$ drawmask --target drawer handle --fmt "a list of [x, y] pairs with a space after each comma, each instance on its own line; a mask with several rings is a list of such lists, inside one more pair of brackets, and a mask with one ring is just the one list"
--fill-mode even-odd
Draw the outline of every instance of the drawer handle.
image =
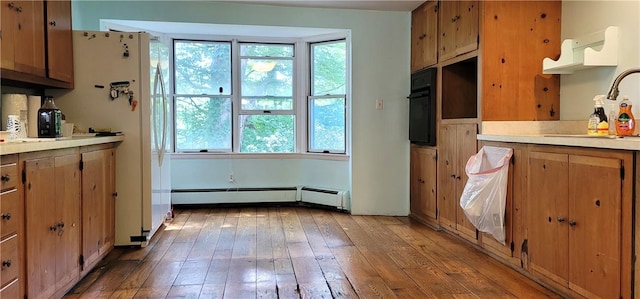
[[49, 22], [49, 26], [50, 25], [54, 27], [56, 26], [56, 22], [57, 21], [53, 20]]
[[2, 261], [2, 266], [3, 270], [4, 268], [8, 268], [11, 267], [12, 261], [10, 260], [5, 260], [7, 261]]
[[5, 174], [1, 176], [0, 180], [4, 183], [6, 183], [10, 181], [11, 179], [10, 175], [9, 174]]
[[10, 220], [12, 216], [11, 213], [4, 213], [6, 214], [2, 214], [2, 219], [5, 220]]

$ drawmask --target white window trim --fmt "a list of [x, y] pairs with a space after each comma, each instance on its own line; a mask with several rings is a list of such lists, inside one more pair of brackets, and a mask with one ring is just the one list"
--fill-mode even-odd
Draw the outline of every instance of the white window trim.
[[[171, 39], [231, 42], [232, 87], [232, 152], [173, 152], [171, 157], [188, 159], [193, 158], [271, 158], [276, 159], [287, 158], [298, 158], [302, 157], [341, 161], [350, 159], [352, 145], [351, 129], [352, 117], [352, 81], [351, 34], [350, 30], [336, 30], [336, 33], [318, 35], [299, 39], [283, 38], [271, 38], [247, 36], [229, 37], [230, 36], [174, 35], [170, 36]], [[241, 114], [240, 103], [240, 75], [239, 71], [240, 67], [239, 45], [244, 42], [249, 43], [277, 43], [294, 45], [294, 68], [296, 73], [293, 79], [295, 123], [295, 152], [289, 153], [244, 153], [238, 152], [240, 145], [239, 131], [236, 127]], [[346, 116], [345, 131], [346, 147], [344, 153], [331, 153], [309, 152], [308, 143], [308, 97], [310, 93], [310, 65], [309, 61], [310, 43], [344, 39], [346, 43], [347, 62], [346, 89]], [[272, 110], [272, 114], [278, 114], [278, 110]], [[175, 143], [175, 131], [173, 137]]]

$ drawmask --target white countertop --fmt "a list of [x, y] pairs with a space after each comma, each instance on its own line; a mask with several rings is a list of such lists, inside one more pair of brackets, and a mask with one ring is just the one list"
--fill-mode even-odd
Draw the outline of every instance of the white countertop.
[[640, 151], [640, 137], [593, 136], [586, 135], [586, 129], [587, 125], [586, 121], [483, 121], [481, 133], [477, 136], [477, 140], [521, 143], [570, 146], [595, 148], [629, 150]]
[[85, 137], [74, 137], [66, 139], [65, 138], [55, 139], [41, 138], [37, 139], [33, 138], [29, 138], [23, 141], [10, 141], [0, 142], [0, 155], [3, 155], [19, 153], [67, 148], [93, 145], [124, 141], [124, 135], [119, 135], [117, 136]]
[[559, 134], [537, 135], [501, 135], [479, 134], [477, 137], [478, 140], [504, 142], [525, 143], [534, 144], [557, 145], [595, 148], [614, 149], [629, 150], [640, 151], [640, 137], [617, 137], [613, 138], [605, 137], [593, 137], [585, 135], [577, 135], [575, 136]]

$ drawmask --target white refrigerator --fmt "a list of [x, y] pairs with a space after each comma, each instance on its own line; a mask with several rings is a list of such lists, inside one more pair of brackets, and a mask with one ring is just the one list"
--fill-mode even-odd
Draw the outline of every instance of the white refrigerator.
[[80, 129], [99, 129], [110, 128], [111, 132], [122, 132], [125, 140], [116, 148], [116, 180], [115, 245], [139, 245], [144, 247], [167, 218], [171, 216], [170, 143], [170, 132], [172, 121], [171, 104], [163, 90], [169, 91], [169, 48], [147, 33], [127, 32], [73, 31], [73, 38], [75, 89], [68, 91], [48, 90], [68, 122], [72, 122]]

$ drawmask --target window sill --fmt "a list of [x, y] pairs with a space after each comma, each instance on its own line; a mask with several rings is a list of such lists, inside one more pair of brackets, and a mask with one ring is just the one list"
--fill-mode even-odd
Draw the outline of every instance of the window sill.
[[171, 158], [174, 159], [248, 159], [311, 159], [322, 160], [345, 161], [350, 161], [350, 155], [340, 154], [309, 153], [268, 153], [263, 154], [251, 153], [210, 153], [206, 152], [202, 153], [198, 152], [192, 153], [171, 153]]

